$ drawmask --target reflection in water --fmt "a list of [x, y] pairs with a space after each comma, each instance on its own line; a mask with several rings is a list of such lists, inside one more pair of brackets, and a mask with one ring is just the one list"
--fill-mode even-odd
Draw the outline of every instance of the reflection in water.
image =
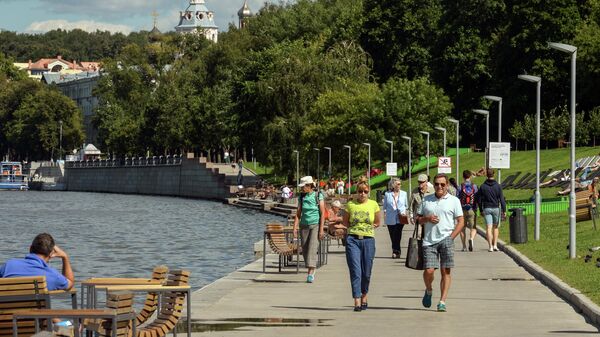
[[[219, 202], [167, 197], [71, 192], [4, 192], [0, 193], [0, 230], [2, 243], [0, 247], [0, 264], [11, 257], [24, 257], [35, 234], [46, 232], [52, 234], [59, 245], [70, 255], [76, 279], [80, 281], [92, 277], [150, 277], [153, 266], [164, 264], [173, 269], [184, 268], [192, 271], [191, 284], [195, 290], [253, 261], [253, 244], [262, 239], [264, 223], [284, 220], [280, 217], [225, 205]], [[60, 270], [62, 262], [52, 260], [50, 264]]]
[[[193, 320], [191, 325], [192, 327], [192, 332], [230, 331], [235, 330], [241, 331], [245, 327], [321, 327], [332, 326], [325, 323], [332, 320], [330, 319], [312, 319], [290, 318], [225, 318], [227, 319], [207, 320]], [[182, 333], [187, 332], [187, 327], [186, 322], [180, 322], [177, 326], [177, 332]]]

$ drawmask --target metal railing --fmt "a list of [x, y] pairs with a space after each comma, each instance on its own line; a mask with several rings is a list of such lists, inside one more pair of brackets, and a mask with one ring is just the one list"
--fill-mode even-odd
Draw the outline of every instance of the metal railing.
[[[558, 198], [550, 198], [542, 201], [541, 203], [540, 214], [544, 214], [561, 212], [565, 212], [568, 210], [569, 204], [568, 198], [560, 197]], [[528, 200], [507, 200], [507, 209], [514, 208], [525, 208], [524, 214], [529, 215], [534, 214], [535, 210], [535, 202]]]
[[168, 155], [166, 156], [138, 157], [127, 157], [115, 159], [99, 159], [80, 161], [72, 161], [66, 162], [66, 168], [87, 168], [110, 167], [138, 167], [161, 166], [180, 165], [182, 161], [182, 156], [176, 155], [172, 156]]

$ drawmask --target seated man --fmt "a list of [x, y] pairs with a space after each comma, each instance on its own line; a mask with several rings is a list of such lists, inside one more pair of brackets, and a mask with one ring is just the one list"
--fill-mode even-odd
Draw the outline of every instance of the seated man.
[[[4, 265], [0, 265], [0, 278], [39, 276], [45, 276], [48, 290], [67, 290], [72, 288], [74, 284], [74, 276], [68, 255], [60, 248], [56, 245], [52, 235], [45, 233], [36, 235], [30, 247], [30, 253], [23, 259], [10, 259]], [[62, 270], [62, 274], [48, 265], [49, 260], [54, 257], [61, 258], [63, 266]]]

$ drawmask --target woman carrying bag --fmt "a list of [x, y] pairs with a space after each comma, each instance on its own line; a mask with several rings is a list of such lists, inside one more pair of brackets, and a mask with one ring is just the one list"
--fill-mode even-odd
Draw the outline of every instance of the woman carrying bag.
[[300, 227], [301, 233], [301, 239], [302, 253], [308, 272], [307, 279], [307, 283], [313, 283], [315, 278], [315, 273], [317, 261], [317, 253], [319, 245], [319, 241], [323, 239], [324, 235], [325, 208], [324, 197], [322, 193], [315, 191], [316, 186], [311, 176], [302, 177], [299, 185], [301, 192], [298, 202], [298, 208], [294, 219], [293, 232], [294, 238], [298, 238], [298, 227]]
[[401, 242], [403, 227], [408, 222], [408, 218], [406, 215], [408, 203], [407, 200], [407, 193], [401, 190], [401, 180], [397, 178], [391, 178], [390, 183], [390, 190], [385, 193], [383, 205], [385, 223], [388, 230], [392, 246], [392, 259], [396, 259], [400, 258], [401, 252], [400, 242]]

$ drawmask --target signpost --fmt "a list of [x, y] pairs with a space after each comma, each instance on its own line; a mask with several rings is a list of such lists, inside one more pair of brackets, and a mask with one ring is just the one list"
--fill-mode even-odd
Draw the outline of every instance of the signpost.
[[397, 176], [397, 163], [386, 163], [386, 175], [390, 177], [394, 177]]
[[443, 173], [450, 174], [451, 172], [451, 157], [438, 157], [438, 173]]
[[504, 142], [490, 142], [489, 145], [490, 149], [489, 154], [489, 167], [497, 169], [506, 169], [510, 168], [510, 143]]

